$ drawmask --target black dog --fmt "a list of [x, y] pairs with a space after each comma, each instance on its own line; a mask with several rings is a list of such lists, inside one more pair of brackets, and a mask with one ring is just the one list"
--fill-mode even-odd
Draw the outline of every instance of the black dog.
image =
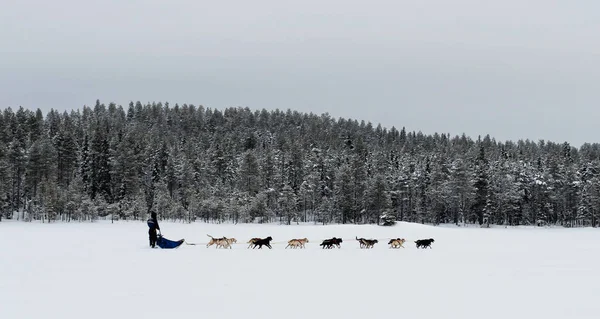
[[332, 237], [334, 238], [324, 240], [320, 245], [323, 249], [328, 248], [326, 249], [331, 249], [335, 244], [339, 249], [340, 247], [340, 243], [344, 242], [343, 241], [341, 238]]
[[263, 244], [264, 245], [268, 247], [270, 249], [272, 249], [272, 247], [270, 244], [271, 240], [272, 242], [272, 238], [273, 237], [269, 236], [267, 238], [256, 240], [254, 243], [253, 249], [259, 246], [259, 249], [262, 249]]
[[371, 248], [373, 248], [376, 243], [378, 243], [378, 240], [376, 239], [364, 239], [364, 247], [368, 249]]
[[332, 248], [334, 244], [331, 239], [327, 239], [323, 241], [320, 245], [324, 249], [330, 249]]
[[434, 241], [434, 239], [430, 238], [428, 239], [422, 239], [415, 241], [417, 249], [418, 248], [423, 248], [423, 249], [428, 247], [431, 248], [431, 245]]
[[341, 243], [344, 241], [340, 238], [333, 237], [331, 240], [333, 245], [335, 245], [339, 248], [341, 248], [340, 243]]

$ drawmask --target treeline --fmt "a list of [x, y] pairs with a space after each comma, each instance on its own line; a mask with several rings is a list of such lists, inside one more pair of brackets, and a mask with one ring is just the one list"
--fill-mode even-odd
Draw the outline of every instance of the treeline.
[[600, 144], [586, 144], [578, 149], [566, 143], [519, 141], [498, 142], [489, 136], [473, 140], [467, 136], [429, 135], [373, 125], [366, 122], [291, 111], [253, 111], [247, 108], [228, 108], [222, 111], [199, 106], [136, 102], [125, 107], [97, 102], [95, 106], [69, 112], [50, 111], [45, 117], [41, 111], [6, 108], [0, 115], [0, 218], [35, 220], [93, 221], [98, 218], [145, 219], [149, 211], [156, 211], [161, 219], [216, 222], [230, 221], [243, 223], [254, 222], [380, 223], [395, 220], [438, 224], [451, 223], [526, 225], [598, 226], [600, 205]]

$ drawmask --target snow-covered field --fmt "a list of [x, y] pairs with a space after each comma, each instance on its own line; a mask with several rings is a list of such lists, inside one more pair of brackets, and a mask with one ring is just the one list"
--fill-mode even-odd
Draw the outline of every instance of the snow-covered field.
[[[305, 225], [231, 225], [160, 223], [166, 238], [175, 239], [185, 238], [188, 242], [207, 243], [207, 235], [234, 237], [241, 243], [228, 250], [185, 245], [175, 250], [149, 249], [145, 222], [45, 224], [2, 221], [0, 225], [0, 318], [86, 318], [159, 318], [166, 319], [195, 318], [275, 318], [280, 319], [349, 318], [486, 318], [598, 318], [600, 295], [600, 229], [545, 229], [541, 228], [493, 229], [437, 227], [403, 223], [393, 227], [342, 225], [325, 226]], [[270, 236], [274, 239], [273, 249], [247, 249], [246, 241], [252, 237]], [[341, 249], [322, 250], [318, 245], [322, 239], [334, 236], [344, 238]], [[287, 239], [309, 237], [308, 249], [284, 249]], [[381, 241], [371, 250], [360, 249], [354, 237], [377, 238]], [[433, 249], [416, 249], [413, 242], [416, 238], [435, 238]], [[386, 238], [406, 237], [405, 249], [388, 249]]]

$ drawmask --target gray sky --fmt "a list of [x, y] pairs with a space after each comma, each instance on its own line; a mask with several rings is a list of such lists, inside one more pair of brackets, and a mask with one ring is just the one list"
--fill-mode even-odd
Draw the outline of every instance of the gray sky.
[[96, 99], [126, 105], [128, 101], [186, 103], [221, 109], [231, 106], [247, 106], [253, 109], [290, 109], [319, 114], [328, 112], [334, 117], [352, 118], [427, 133], [466, 134], [474, 138], [488, 134], [500, 141], [523, 139], [569, 142], [576, 146], [586, 142], [600, 142], [597, 125], [600, 118], [600, 1], [509, 0], [497, 1], [466, 0], [360, 1], [338, 0], [270, 1], [87, 0], [0, 0], [0, 108], [14, 107], [66, 110], [94, 104]]

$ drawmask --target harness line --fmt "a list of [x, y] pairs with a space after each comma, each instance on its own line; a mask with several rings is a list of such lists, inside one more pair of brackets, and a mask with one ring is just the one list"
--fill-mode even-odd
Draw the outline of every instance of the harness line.
[[[203, 242], [205, 243], [199, 242], [200, 243], [196, 242], [189, 243], [186, 241], [184, 242], [188, 245], [206, 245], [210, 242]], [[307, 245], [317, 243], [319, 243], [323, 241], [332, 238], [328, 238], [326, 239], [322, 239], [318, 241], [309, 240], [309, 242], [304, 244]], [[273, 242], [269, 243], [272, 245], [287, 244], [290, 242], [288, 241], [278, 241], [277, 242]], [[234, 243], [229, 244], [231, 245], [248, 245], [251, 243], [245, 242], [236, 242]], [[342, 238], [343, 242], [343, 243], [349, 241], [357, 241], [356, 238], [348, 239]], [[383, 238], [380, 240], [382, 240], [386, 241], [386, 245], [387, 245], [387, 241], [394, 239], [399, 239], [397, 238]], [[408, 243], [411, 241], [407, 240], [403, 243]]]

